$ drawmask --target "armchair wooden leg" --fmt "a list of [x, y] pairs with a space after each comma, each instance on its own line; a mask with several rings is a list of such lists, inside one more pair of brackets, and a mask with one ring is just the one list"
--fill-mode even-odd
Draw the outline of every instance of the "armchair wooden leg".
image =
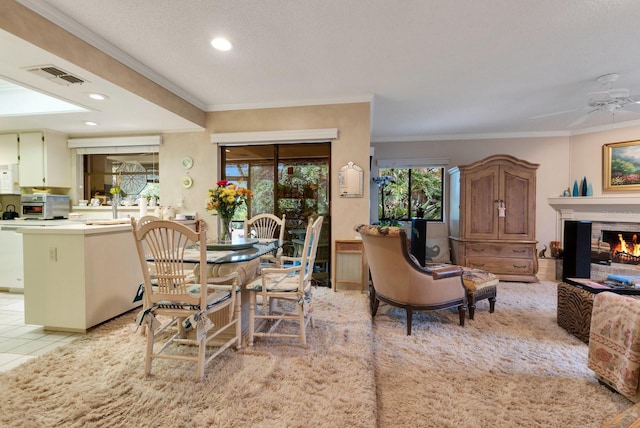
[[372, 287], [370, 287], [369, 294], [370, 304], [370, 308], [372, 316], [373, 317], [376, 315], [379, 304], [379, 301], [376, 296], [375, 289]]
[[469, 319], [473, 320], [474, 318], [475, 310], [476, 306], [475, 302], [475, 298], [473, 294], [467, 294], [468, 302]]
[[406, 309], [407, 321], [407, 335], [411, 335], [412, 323], [412, 317], [413, 311], [410, 309]]
[[458, 306], [459, 317], [460, 325], [464, 327], [465, 322], [466, 310], [465, 306], [463, 305], [459, 305], [461, 306]]
[[496, 300], [496, 297], [489, 297], [490, 313], [494, 313]]
[[371, 298], [374, 300], [371, 303], [371, 312], [373, 318], [377, 313], [378, 308], [379, 304], [379, 301], [375, 296]]

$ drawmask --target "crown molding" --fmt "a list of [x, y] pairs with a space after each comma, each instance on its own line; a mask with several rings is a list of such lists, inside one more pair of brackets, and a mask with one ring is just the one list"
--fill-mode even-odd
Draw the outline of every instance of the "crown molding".
[[292, 107], [299, 107], [319, 105], [344, 104], [359, 103], [372, 103], [374, 98], [373, 95], [361, 95], [363, 96], [329, 98], [323, 99], [313, 99], [289, 101], [284, 100], [280, 101], [257, 103], [222, 104], [218, 105], [210, 105], [206, 107], [206, 111], [212, 112], [257, 109], [281, 108]]

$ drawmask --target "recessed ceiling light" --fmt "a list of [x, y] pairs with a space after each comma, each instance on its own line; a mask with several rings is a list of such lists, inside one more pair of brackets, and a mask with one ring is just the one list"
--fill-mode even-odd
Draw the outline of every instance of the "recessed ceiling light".
[[97, 93], [88, 93], [87, 95], [91, 98], [95, 100], [100, 100], [100, 101], [109, 99], [109, 97], [103, 94]]
[[232, 49], [232, 45], [230, 41], [224, 38], [215, 38], [211, 41], [211, 45], [216, 49], [222, 51], [228, 51]]
[[85, 125], [90, 126], [98, 126], [99, 124], [97, 122], [91, 121], [84, 121]]

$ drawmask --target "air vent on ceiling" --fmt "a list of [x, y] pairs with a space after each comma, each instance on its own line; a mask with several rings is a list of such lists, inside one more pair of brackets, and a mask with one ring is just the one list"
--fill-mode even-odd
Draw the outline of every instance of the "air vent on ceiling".
[[45, 78], [58, 84], [67, 86], [72, 85], [79, 85], [86, 82], [86, 81], [54, 65], [43, 65], [39, 66], [35, 66], [26, 68], [28, 71]]

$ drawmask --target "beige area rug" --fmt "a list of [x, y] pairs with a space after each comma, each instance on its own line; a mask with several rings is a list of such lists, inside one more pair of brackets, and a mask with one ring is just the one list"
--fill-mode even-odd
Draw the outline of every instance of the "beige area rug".
[[308, 333], [308, 348], [302, 348], [295, 340], [259, 338], [254, 349], [228, 350], [207, 366], [205, 381], [195, 382], [195, 366], [191, 363], [155, 361], [153, 375], [147, 378], [143, 374], [143, 352], [145, 341], [141, 335], [133, 332], [133, 314], [128, 314], [104, 324], [62, 350], [57, 350], [0, 375], [0, 427], [324, 427], [371, 427], [376, 425], [376, 404], [372, 344], [372, 329], [365, 295], [336, 293], [326, 288], [320, 288], [314, 293], [316, 328]]
[[489, 314], [487, 300], [479, 302], [473, 322], [467, 319], [465, 327], [459, 327], [457, 310], [445, 310], [414, 315], [412, 336], [406, 336], [405, 312], [381, 303], [374, 327], [374, 334], [378, 407], [378, 426], [383, 427], [581, 427], [596, 427], [632, 404], [625, 398], [600, 386], [586, 366], [588, 347], [556, 324], [556, 284], [552, 282], [529, 284], [500, 282], [495, 313]]
[[143, 337], [133, 331], [133, 314], [128, 314], [99, 327], [62, 350], [57, 350], [0, 375], [0, 427], [224, 427], [577, 427], [595, 427], [631, 405], [629, 401], [599, 385], [586, 365], [587, 346], [559, 327], [556, 320], [556, 283], [544, 282], [535, 284], [499, 283], [496, 312], [489, 315], [487, 300], [478, 303], [476, 319], [459, 328], [455, 309], [414, 314], [413, 336], [406, 336], [405, 313], [382, 303], [372, 329], [366, 296], [357, 292], [335, 292], [321, 287], [315, 293], [316, 328], [310, 332], [307, 350], [285, 339], [260, 339], [253, 349], [229, 350], [207, 367], [205, 382], [194, 382], [195, 367], [188, 363], [154, 362], [154, 376], [147, 378], [143, 375]]

